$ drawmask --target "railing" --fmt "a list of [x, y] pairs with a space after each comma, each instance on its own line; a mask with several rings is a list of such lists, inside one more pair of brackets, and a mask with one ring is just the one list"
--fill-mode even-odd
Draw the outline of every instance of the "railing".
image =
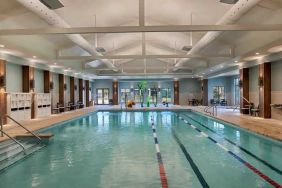
[[[41, 142], [42, 139], [37, 135], [24, 126], [14, 119], [8, 115], [1, 115], [0, 113], [0, 117], [1, 121], [0, 119], [1, 125], [1, 135], [2, 137], [4, 133], [7, 137], [7, 135], [3, 130], [3, 117], [6, 117], [11, 120], [24, 129], [35, 137]], [[9, 135], [8, 137], [10, 138]]]
[[[217, 116], [217, 106], [215, 105], [211, 105], [213, 106], [208, 106], [204, 108], [204, 112], [205, 112], [213, 116]], [[209, 109], [211, 109], [212, 107], [212, 112], [209, 111]]]
[[19, 142], [8, 134], [2, 129], [2, 120], [1, 122], [1, 131], [0, 129], [2, 137], [4, 135], [5, 135], [12, 140], [22, 148], [25, 153], [25, 147]]

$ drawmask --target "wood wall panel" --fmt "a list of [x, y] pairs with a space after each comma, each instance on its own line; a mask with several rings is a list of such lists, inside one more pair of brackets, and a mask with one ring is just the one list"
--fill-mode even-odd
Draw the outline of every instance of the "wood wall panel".
[[174, 81], [173, 85], [174, 87], [174, 105], [179, 105], [179, 81]]
[[59, 102], [61, 105], [65, 105], [65, 86], [64, 88], [65, 84], [65, 75], [63, 74], [59, 74]]
[[[0, 60], [0, 75], [3, 79], [3, 84], [0, 88], [0, 114], [7, 114], [7, 94], [5, 93], [6, 91], [6, 62], [5, 60]], [[6, 124], [7, 122], [6, 118], [3, 119], [3, 124]]]
[[83, 99], [83, 79], [79, 79], [78, 87], [79, 91], [79, 101], [83, 103], [84, 102]]
[[74, 81], [75, 78], [74, 77], [70, 77], [70, 91], [69, 89], [70, 93], [70, 101], [73, 103], [75, 103], [75, 79]]
[[51, 93], [52, 88], [51, 87], [51, 83], [54, 87], [54, 84], [52, 78], [52, 73], [49, 71], [45, 70], [44, 73], [44, 93]]
[[[259, 101], [260, 107], [259, 105], [260, 111], [260, 116], [264, 118], [271, 118], [271, 105], [270, 107], [271, 101], [271, 63], [265, 63], [259, 65], [259, 77], [258, 79], [261, 79], [261, 84], [259, 87]], [[260, 82], [259, 80], [257, 81]]]
[[250, 101], [249, 100], [249, 69], [247, 68], [242, 68], [244, 69], [240, 69], [240, 84], [241, 82], [240, 89], [240, 94], [241, 98], [240, 99], [240, 112], [244, 114], [248, 114], [249, 112], [249, 110], [244, 110], [241, 108], [246, 108], [246, 105], [248, 105], [248, 102], [246, 100]]
[[118, 81], [113, 81], [113, 85], [112, 83], [113, 87], [113, 105], [118, 105]]
[[34, 76], [34, 68], [29, 66], [22, 66], [22, 92], [27, 93], [34, 92], [35, 83]]
[[85, 93], [86, 107], [89, 107], [90, 106], [90, 102], [89, 93], [90, 89], [89, 84], [89, 80], [85, 80]]

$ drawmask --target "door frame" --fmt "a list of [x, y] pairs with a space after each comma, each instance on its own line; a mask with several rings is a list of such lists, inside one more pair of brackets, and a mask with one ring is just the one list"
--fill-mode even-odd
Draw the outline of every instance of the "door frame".
[[[110, 89], [108, 88], [97, 88], [96, 91], [96, 97], [97, 95], [96, 100], [97, 100], [96, 103], [98, 105], [109, 105], [110, 103], [110, 99], [109, 95]], [[102, 90], [102, 104], [99, 104], [98, 101], [99, 100], [98, 97], [98, 90]], [[104, 97], [104, 91], [107, 90], [108, 92], [108, 104], [105, 104]]]

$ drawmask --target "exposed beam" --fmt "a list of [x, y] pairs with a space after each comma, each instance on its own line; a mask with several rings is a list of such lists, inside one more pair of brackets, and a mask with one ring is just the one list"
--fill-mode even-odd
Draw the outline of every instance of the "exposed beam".
[[145, 0], [139, 0], [139, 24], [140, 26], [144, 26], [145, 24]]
[[4, 29], [0, 30], [0, 35], [32, 35], [67, 34], [80, 34], [103, 33], [128, 33], [151, 32], [196, 32], [219, 31], [282, 31], [282, 24], [267, 24], [263, 25], [171, 25], [149, 26], [128, 26], [106, 27], [84, 27], [62, 28], [58, 28], [52, 27], [48, 28], [28, 29]]
[[113, 55], [95, 56], [60, 56], [55, 60], [88, 60], [88, 61], [92, 60], [111, 59], [149, 59], [176, 58], [231, 58], [230, 55], [208, 55], [204, 56], [196, 55], [190, 55], [182, 54], [184, 55], [178, 54], [174, 54], [170, 55]]

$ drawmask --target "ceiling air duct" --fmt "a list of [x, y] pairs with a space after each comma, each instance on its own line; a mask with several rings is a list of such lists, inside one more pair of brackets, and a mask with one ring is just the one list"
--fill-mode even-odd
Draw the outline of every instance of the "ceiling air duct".
[[235, 4], [240, 0], [220, 0], [221, 3], [230, 4]]
[[64, 7], [64, 5], [58, 0], [40, 0], [41, 4], [42, 3], [50, 9], [53, 10], [58, 9]]

